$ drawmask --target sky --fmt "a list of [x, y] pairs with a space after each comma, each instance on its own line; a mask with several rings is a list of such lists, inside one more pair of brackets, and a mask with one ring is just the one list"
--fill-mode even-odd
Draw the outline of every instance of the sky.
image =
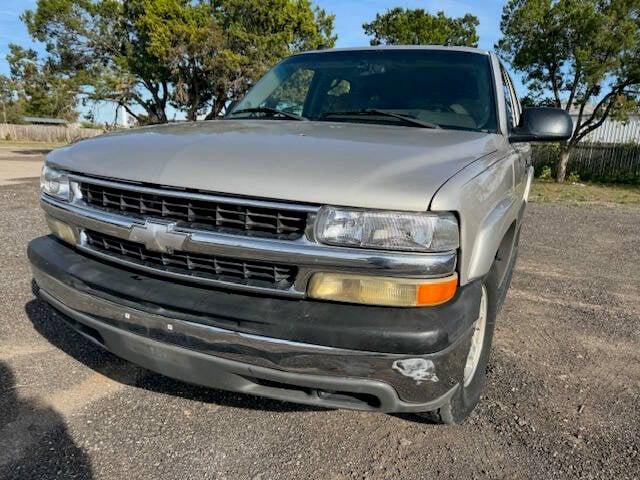
[[[422, 8], [432, 13], [444, 11], [447, 16], [458, 17], [470, 13], [478, 17], [480, 22], [478, 29], [480, 39], [479, 44], [481, 48], [492, 50], [500, 35], [499, 26], [504, 0], [315, 0], [314, 3], [336, 16], [335, 31], [338, 36], [336, 47], [348, 47], [368, 45], [369, 41], [362, 30], [362, 24], [375, 18], [375, 14], [398, 6], [408, 8]], [[8, 44], [12, 42], [41, 51], [44, 47], [32, 41], [18, 16], [25, 10], [35, 7], [36, 0], [0, 0], [0, 74], [8, 74], [8, 66], [5, 58], [8, 52]], [[99, 121], [113, 121], [114, 107], [109, 105], [96, 106], [96, 113]], [[517, 90], [522, 95], [526, 90], [522, 84], [518, 75], [513, 75]]]
[[27, 9], [33, 8], [36, 4], [36, 0], [0, 0], [0, 74], [8, 74], [8, 66], [5, 58], [8, 53], [8, 44], [11, 42], [30, 47], [37, 47], [31, 40], [26, 29], [19, 18], [20, 14]]

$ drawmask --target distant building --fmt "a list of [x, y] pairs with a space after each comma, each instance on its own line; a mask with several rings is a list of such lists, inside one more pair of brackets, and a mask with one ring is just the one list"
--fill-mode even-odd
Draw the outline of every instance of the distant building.
[[22, 119], [25, 124], [40, 125], [68, 126], [67, 120], [54, 118], [38, 117], [24, 117]]
[[[608, 118], [601, 126], [586, 136], [581, 142], [585, 142], [609, 144], [640, 143], [640, 116], [631, 114], [627, 122], [622, 122]], [[587, 105], [584, 110], [582, 119], [583, 121], [593, 113], [594, 109], [594, 105]], [[575, 108], [569, 111], [575, 126], [578, 120], [579, 110]]]

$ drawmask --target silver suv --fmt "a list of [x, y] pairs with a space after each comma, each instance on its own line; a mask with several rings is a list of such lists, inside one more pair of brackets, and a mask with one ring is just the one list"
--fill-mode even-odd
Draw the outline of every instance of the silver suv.
[[478, 402], [483, 386], [496, 316], [507, 292], [516, 257], [519, 233], [532, 177], [529, 141], [560, 141], [571, 135], [571, 120], [564, 111], [540, 108], [522, 110], [511, 81], [495, 55], [478, 49], [433, 47], [374, 47], [310, 52], [287, 58], [265, 75], [223, 120], [155, 126], [108, 134], [56, 150], [47, 157], [43, 172], [41, 204], [52, 234], [30, 242], [29, 255], [39, 295], [84, 336], [121, 357], [168, 376], [198, 384], [312, 405], [390, 412], [415, 412], [444, 423], [462, 422]]

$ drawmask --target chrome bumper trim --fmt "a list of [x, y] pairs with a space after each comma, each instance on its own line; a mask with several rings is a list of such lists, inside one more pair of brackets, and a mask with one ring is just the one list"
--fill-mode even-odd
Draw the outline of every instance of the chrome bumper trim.
[[[299, 270], [298, 277], [290, 290], [262, 289], [275, 294], [301, 296], [305, 294], [308, 280], [314, 271], [326, 271], [357, 272], [390, 276], [434, 278], [449, 275], [455, 271], [457, 256], [455, 252], [424, 254], [352, 249], [322, 245], [303, 238], [291, 241], [243, 236], [176, 228], [175, 231], [185, 234], [186, 238], [181, 248], [184, 251], [242, 259], [296, 265]], [[144, 222], [126, 216], [58, 201], [44, 195], [41, 200], [41, 206], [48, 215], [81, 229], [90, 229], [125, 240], [132, 240], [132, 229], [143, 226]], [[206, 280], [188, 276], [189, 280], [228, 286], [245, 290], [256, 290], [256, 288], [213, 280]], [[101, 255], [105, 258], [140, 269], [139, 265]], [[98, 256], [102, 256], [80, 242], [79, 249]], [[184, 279], [184, 275], [166, 272], [162, 275]], [[150, 271], [159, 272], [151, 267]]]
[[[457, 342], [441, 352], [422, 356], [381, 353], [343, 349], [297, 342], [241, 333], [149, 313], [112, 302], [77, 290], [33, 267], [33, 273], [43, 299], [65, 314], [82, 323], [84, 318], [124, 331], [165, 343], [182, 347], [202, 353], [258, 367], [263, 367], [293, 373], [367, 379], [385, 382], [394, 388], [403, 401], [418, 403], [427, 402], [446, 394], [458, 383], [467, 348], [468, 335], [462, 337]], [[415, 371], [403, 371], [401, 362], [421, 362], [431, 368], [428, 374], [416, 375]]]

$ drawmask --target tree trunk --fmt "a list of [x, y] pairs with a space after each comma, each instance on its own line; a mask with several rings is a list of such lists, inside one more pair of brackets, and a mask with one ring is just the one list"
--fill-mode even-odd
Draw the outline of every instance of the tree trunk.
[[145, 108], [148, 114], [149, 124], [157, 124], [168, 123], [168, 119], [165, 111], [155, 105], [153, 108]]
[[560, 151], [560, 155], [559, 162], [557, 168], [557, 172], [556, 179], [558, 183], [563, 183], [565, 182], [567, 166], [570, 154], [570, 147], [567, 145], [562, 145]]
[[158, 122], [159, 123], [168, 123], [168, 118], [167, 118], [165, 110], [162, 108], [160, 108], [157, 114]]
[[218, 118], [219, 117], [223, 107], [224, 107], [224, 104], [220, 104], [217, 102], [215, 102], [211, 110], [207, 116], [206, 116], [205, 120], [213, 120]]
[[206, 116], [205, 120], [212, 120], [218, 118], [221, 112], [228, 100], [226, 94], [222, 91], [217, 91], [211, 110], [207, 116]]
[[193, 122], [197, 121], [197, 113], [196, 100], [194, 99], [192, 104], [189, 108], [187, 112], [187, 120], [191, 122]]

